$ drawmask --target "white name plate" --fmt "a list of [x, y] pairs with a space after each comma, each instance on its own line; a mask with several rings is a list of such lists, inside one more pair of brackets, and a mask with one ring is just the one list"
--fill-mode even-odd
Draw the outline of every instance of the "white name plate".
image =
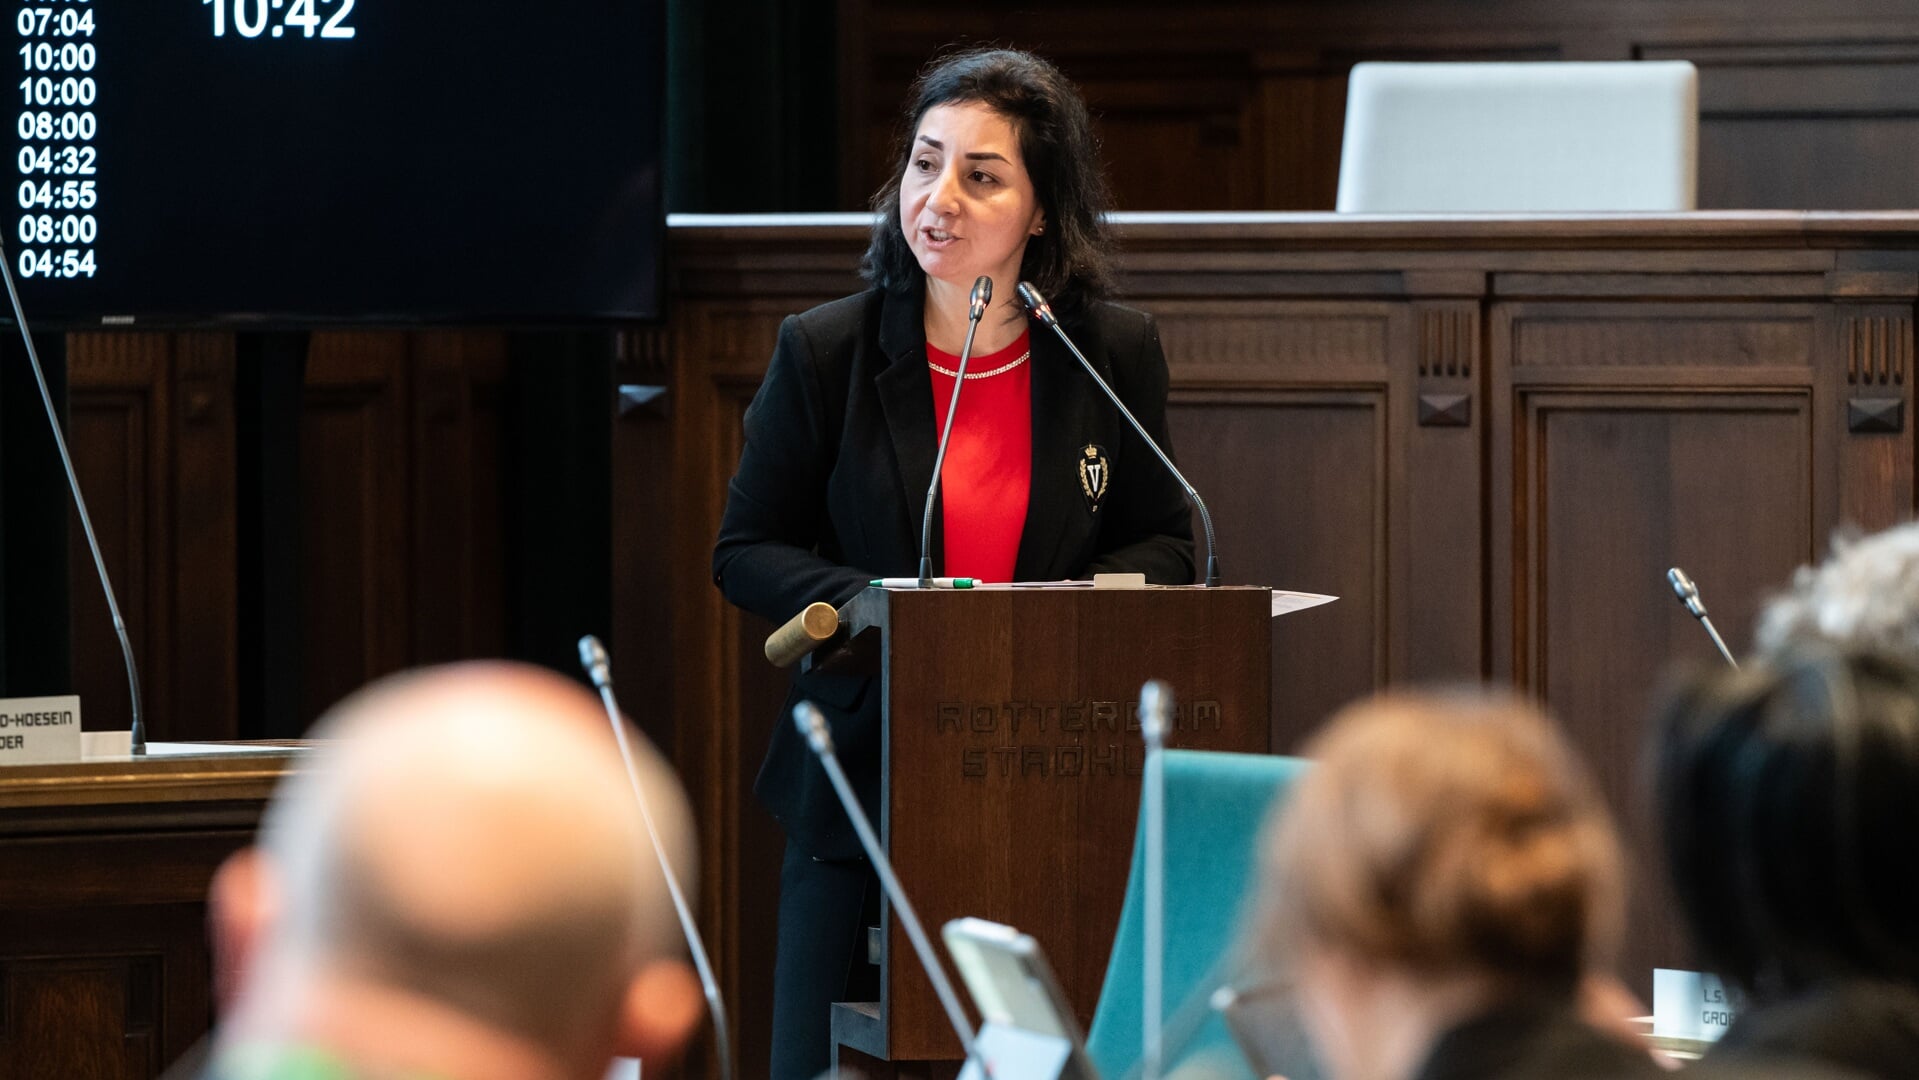
[[1655, 969], [1653, 988], [1653, 1033], [1655, 1037], [1677, 1038], [1710, 1042], [1717, 1041], [1738, 1014], [1741, 1004], [1738, 993], [1715, 975], [1675, 969]]
[[33, 698], [0, 698], [0, 765], [70, 763], [82, 761], [81, 708], [79, 696], [68, 695]]

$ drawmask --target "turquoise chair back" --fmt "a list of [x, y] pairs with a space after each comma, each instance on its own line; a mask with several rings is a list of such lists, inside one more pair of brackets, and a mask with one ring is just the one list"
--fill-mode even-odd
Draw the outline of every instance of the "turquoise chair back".
[[[1162, 1020], [1162, 1034], [1169, 1042], [1164, 1068], [1169, 1072], [1180, 1063], [1205, 1059], [1207, 1075], [1254, 1080], [1223, 1022], [1206, 1006], [1214, 985], [1204, 985], [1224, 952], [1238, 941], [1242, 914], [1257, 867], [1258, 842], [1268, 813], [1309, 765], [1302, 758], [1200, 751], [1165, 751], [1165, 940], [1163, 1006], [1167, 1019], [1185, 1008], [1205, 1008], [1206, 1021], [1183, 1046], [1169, 1044], [1179, 1034]], [[1136, 828], [1135, 850], [1119, 927], [1087, 1042], [1088, 1053], [1104, 1080], [1122, 1080], [1140, 1056], [1142, 1024], [1144, 837]]]

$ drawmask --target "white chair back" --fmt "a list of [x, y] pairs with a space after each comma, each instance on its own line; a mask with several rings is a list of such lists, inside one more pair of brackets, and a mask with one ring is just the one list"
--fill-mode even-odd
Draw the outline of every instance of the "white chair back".
[[1337, 202], [1339, 212], [1669, 212], [1695, 209], [1697, 158], [1697, 71], [1689, 61], [1654, 62], [1426, 63], [1360, 63], [1351, 73]]

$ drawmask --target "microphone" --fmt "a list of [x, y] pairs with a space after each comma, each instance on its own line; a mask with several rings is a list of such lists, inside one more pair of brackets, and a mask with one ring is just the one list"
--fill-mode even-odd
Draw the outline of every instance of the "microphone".
[[602, 699], [647, 831], [703, 988], [713, 1021], [721, 1080], [733, 1080], [734, 1072], [727, 1015], [719, 987], [694, 917], [655, 825], [613, 692], [609, 655], [595, 635], [582, 636], [578, 644], [580, 662]]
[[978, 1060], [988, 1076], [994, 1073], [990, 1062], [975, 1058], [974, 1033], [907, 896], [892, 867], [837, 758], [831, 734], [824, 716], [813, 702], [801, 701], [793, 710], [793, 721], [821, 762], [889, 898], [895, 908], [968, 1059]]
[[1696, 585], [1682, 569], [1674, 567], [1668, 571], [1666, 576], [1678, 599], [1690, 614], [1700, 622], [1727, 663], [1735, 669], [1739, 666], [1711, 621]]
[[1031, 315], [1054, 332], [1113, 404], [1154, 452], [1180, 485], [1200, 516], [1206, 537], [1207, 548], [1205, 583], [1207, 587], [1217, 587], [1221, 584], [1216, 551], [1214, 528], [1208, 510], [1193, 486], [1189, 483], [1157, 441], [1150, 435], [1066, 333], [1044, 298], [1030, 282], [1021, 282], [1017, 288], [1018, 297]]
[[918, 579], [919, 588], [932, 588], [931, 535], [934, 508], [940, 486], [943, 462], [952, 434], [960, 394], [966, 379], [967, 366], [978, 325], [990, 302], [993, 286], [990, 276], [981, 275], [976, 280], [969, 296], [968, 323], [944, 426], [941, 433], [924, 509]]
[[1146, 746], [1141, 813], [1144, 826], [1144, 872], [1142, 1006], [1143, 1010], [1141, 1066], [1143, 1080], [1159, 1080], [1162, 1050], [1165, 839], [1164, 769], [1163, 754], [1173, 703], [1172, 691], [1160, 680], [1149, 680], [1142, 688], [1139, 704], [1142, 736]]
[[130, 755], [145, 756], [147, 749], [141, 690], [130, 640], [78, 480], [41, 364], [27, 324], [9, 261], [0, 256], [0, 274], [4, 279], [14, 314], [39, 391], [82, 527], [123, 653], [130, 693]]

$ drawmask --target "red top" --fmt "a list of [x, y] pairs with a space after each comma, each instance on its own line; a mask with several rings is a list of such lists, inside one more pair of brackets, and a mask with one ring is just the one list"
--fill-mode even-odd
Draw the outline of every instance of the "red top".
[[[968, 361], [966, 385], [961, 393], [952, 436], [942, 469], [941, 492], [944, 557], [940, 574], [992, 582], [1012, 581], [1029, 500], [1032, 465], [1032, 427], [1030, 337], [1024, 329], [1015, 343], [991, 355], [975, 355]], [[943, 432], [956, 378], [929, 367], [935, 410], [935, 438]], [[927, 345], [929, 362], [950, 372], [957, 371], [958, 357]]]

